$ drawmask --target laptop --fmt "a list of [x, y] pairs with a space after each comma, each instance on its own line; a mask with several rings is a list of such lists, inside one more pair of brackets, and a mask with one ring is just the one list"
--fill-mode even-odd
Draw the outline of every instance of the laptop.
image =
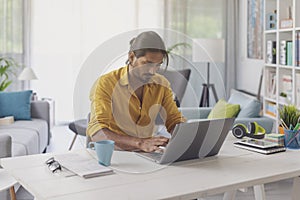
[[180, 161], [202, 158], [217, 155], [228, 133], [232, 127], [235, 118], [227, 118], [225, 119], [216, 119], [208, 120], [188, 121], [184, 123], [177, 124], [174, 129], [171, 137], [167, 145], [162, 152], [153, 152], [149, 153], [143, 152], [137, 152], [137, 154], [143, 157], [151, 160], [160, 164], [167, 164]]

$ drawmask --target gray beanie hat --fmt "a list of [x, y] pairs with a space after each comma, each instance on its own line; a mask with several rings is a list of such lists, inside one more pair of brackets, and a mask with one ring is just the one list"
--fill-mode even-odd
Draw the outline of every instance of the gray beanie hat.
[[166, 48], [164, 43], [162, 39], [156, 32], [152, 31], [146, 31], [148, 32], [143, 32], [139, 34], [136, 38], [133, 38], [130, 42], [130, 51], [134, 51], [142, 49], [158, 49], [164, 51], [166, 51]]

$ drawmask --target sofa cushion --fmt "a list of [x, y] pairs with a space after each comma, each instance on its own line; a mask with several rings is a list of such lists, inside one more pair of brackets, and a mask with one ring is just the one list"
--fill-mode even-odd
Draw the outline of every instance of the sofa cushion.
[[38, 136], [35, 131], [30, 130], [26, 129], [0, 129], [0, 134], [6, 134], [11, 136], [12, 140], [12, 156], [21, 156], [26, 155], [35, 154], [39, 153], [38, 148], [39, 150], [39, 144], [38, 140], [39, 140]]
[[240, 109], [240, 105], [236, 104], [231, 104], [227, 103], [224, 99], [220, 99], [213, 108], [209, 114], [207, 118], [210, 119], [226, 118], [230, 118], [235, 117], [238, 113]]
[[259, 115], [261, 107], [261, 104], [257, 99], [249, 97], [239, 92], [234, 92], [230, 97], [228, 101], [228, 103], [235, 104], [239, 104], [240, 106], [240, 111], [237, 116], [237, 118], [252, 118], [261, 116]]
[[0, 117], [13, 116], [15, 120], [31, 120], [31, 110], [30, 103], [32, 91], [30, 90], [25, 90], [27, 91], [13, 92], [0, 92]]
[[200, 107], [202, 108], [196, 107], [179, 107], [178, 109], [187, 120], [196, 119], [206, 119], [211, 111], [212, 108], [210, 107]]
[[48, 126], [46, 121], [40, 119], [36, 119], [34, 117], [31, 121], [25, 120], [16, 121], [12, 124], [8, 125], [1, 125], [0, 128], [0, 134], [5, 132], [9, 135], [11, 135], [13, 144], [13, 156], [27, 155], [32, 154], [42, 153], [46, 147], [48, 142]]

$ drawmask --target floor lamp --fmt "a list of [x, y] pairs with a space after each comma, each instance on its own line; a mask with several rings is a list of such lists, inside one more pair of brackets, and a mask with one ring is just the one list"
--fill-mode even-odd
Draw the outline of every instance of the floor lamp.
[[210, 87], [211, 89], [216, 102], [218, 101], [218, 98], [215, 87], [213, 83], [210, 83], [210, 64], [220, 63], [224, 62], [225, 58], [224, 47], [224, 43], [225, 43], [223, 39], [212, 39], [206, 38], [208, 39], [194, 39], [193, 44], [193, 61], [196, 62], [202, 62], [207, 63], [207, 78], [206, 83], [202, 83], [202, 92], [199, 106], [202, 107], [209, 107], [210, 97]]

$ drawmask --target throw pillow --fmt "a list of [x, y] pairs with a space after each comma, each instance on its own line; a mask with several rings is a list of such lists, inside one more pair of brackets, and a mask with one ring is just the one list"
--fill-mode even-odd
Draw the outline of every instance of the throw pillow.
[[229, 103], [234, 104], [239, 104], [240, 106], [240, 111], [238, 115], [237, 114], [237, 118], [254, 118], [260, 116], [259, 113], [260, 113], [261, 105], [261, 104], [257, 99], [253, 98], [252, 98], [241, 93], [236, 91], [230, 97], [228, 101]]
[[31, 120], [31, 108], [30, 104], [32, 91], [30, 90], [25, 90], [27, 91], [13, 92], [0, 92], [0, 117], [13, 116], [15, 120]]
[[238, 113], [240, 109], [240, 105], [236, 104], [231, 104], [227, 103], [224, 99], [220, 99], [213, 108], [209, 114], [207, 118], [210, 119], [211, 119], [230, 118], [235, 117]]

